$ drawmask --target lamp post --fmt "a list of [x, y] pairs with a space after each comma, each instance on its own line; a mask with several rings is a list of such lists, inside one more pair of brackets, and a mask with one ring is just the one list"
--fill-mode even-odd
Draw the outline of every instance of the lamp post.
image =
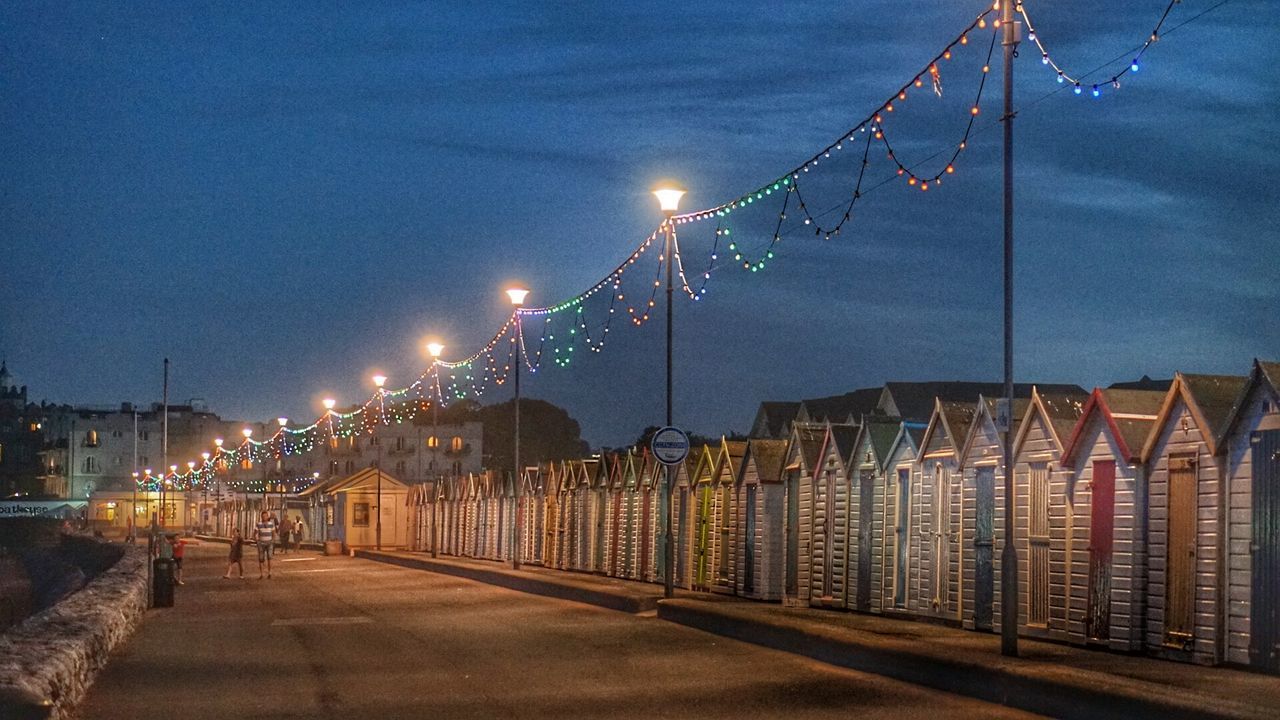
[[[215, 447], [213, 473], [216, 480], [219, 463], [224, 465], [225, 471], [225, 461], [222, 460], [221, 455], [223, 451], [223, 446], [224, 440], [220, 437], [216, 437], [214, 441]], [[219, 486], [220, 490], [219, 495], [219, 504], [221, 501], [221, 483]], [[231, 534], [229, 526], [227, 529], [229, 535]], [[224, 481], [229, 479], [229, 471], [228, 476]]]
[[[285, 434], [289, 418], [282, 416], [276, 418], [278, 426], [279, 445], [276, 470], [282, 480], [285, 476], [285, 472], [283, 468], [283, 458], [285, 454], [286, 447], [285, 442]], [[281, 494], [281, 507], [282, 523], [287, 516], [284, 494]]]
[[[201, 526], [202, 532], [208, 532], [205, 513], [207, 512], [210, 519], [214, 515], [208, 507], [209, 499], [209, 481], [205, 478], [202, 482], [203, 496], [201, 514]], [[209, 452], [201, 452], [202, 463], [202, 472], [207, 472], [211, 470], [209, 462], [211, 456]]]
[[[162, 520], [166, 520], [167, 510], [167, 504], [172, 503], [172, 494], [166, 489], [176, 481], [178, 466], [172, 463], [169, 467], [169, 474], [162, 485], [162, 503], [161, 514]], [[165, 525], [167, 528], [167, 521]]]
[[[382, 550], [382, 491], [381, 458], [382, 454], [380, 441], [376, 434], [376, 427], [373, 436], [376, 449], [376, 498], [375, 503], [377, 510], [375, 529], [375, 546], [377, 550]], [[384, 387], [387, 377], [379, 374], [372, 377], [379, 396], [380, 414], [379, 423], [385, 421], [385, 392]]]
[[[139, 473], [133, 470], [132, 475], [133, 483], [131, 507], [131, 516], [129, 524], [129, 529], [128, 542], [132, 544], [136, 542], [136, 530], [137, 514], [136, 510], [137, 504], [137, 487], [139, 479]], [[135, 423], [136, 421], [136, 412], [135, 414]]]
[[434, 559], [438, 556], [437, 543], [438, 530], [437, 513], [440, 477], [437, 471], [438, 448], [439, 444], [438, 429], [438, 409], [441, 397], [439, 382], [439, 359], [445, 346], [438, 342], [427, 343], [427, 349], [432, 358], [432, 363], [436, 384], [436, 397], [432, 402], [432, 424], [430, 445], [432, 453], [431, 468], [433, 477], [432, 494], [432, 522], [431, 555]]
[[515, 512], [511, 512], [512, 520], [510, 538], [512, 569], [520, 569], [519, 552], [519, 524], [517, 519], [521, 490], [518, 479], [520, 466], [520, 366], [522, 362], [522, 347], [523, 343], [520, 310], [530, 290], [521, 287], [514, 287], [505, 291], [514, 307], [514, 318], [516, 329], [516, 354], [514, 384], [515, 405], [514, 410], [513, 495], [515, 502]]
[[[663, 183], [654, 189], [653, 193], [658, 200], [664, 216], [664, 244], [663, 261], [666, 265], [666, 426], [671, 426], [673, 422], [672, 399], [673, 372], [672, 353], [673, 325], [673, 260], [674, 243], [673, 218], [685, 190], [672, 184]], [[674, 556], [672, 518], [672, 506], [674, 475], [674, 465], [665, 465], [666, 480], [664, 493], [666, 501], [664, 516], [665, 531], [664, 566], [664, 597], [671, 598], [674, 594]]]
[[[187, 488], [190, 489], [194, 476], [195, 461], [189, 461], [186, 463], [188, 468], [187, 479], [188, 483]], [[189, 511], [191, 503], [191, 499], [186, 497], [187, 490], [184, 490], [184, 502], [185, 506]], [[190, 518], [187, 519], [190, 523]]]
[[1004, 399], [1008, 421], [1003, 432], [1003, 445], [1005, 542], [1002, 550], [1001, 591], [1002, 614], [1001, 627], [1001, 652], [1006, 656], [1018, 655], [1017, 612], [1009, 612], [1008, 608], [1020, 607], [1018, 599], [1018, 563], [1015, 543], [1013, 462], [1011, 441], [1013, 390], [1013, 194], [1013, 63], [1020, 38], [1021, 24], [1014, 22], [1014, 2], [1006, 0], [1000, 6], [1003, 35], [1002, 41], [1004, 66], [1003, 89], [1004, 100], [1003, 129], [1003, 216], [1004, 353]]

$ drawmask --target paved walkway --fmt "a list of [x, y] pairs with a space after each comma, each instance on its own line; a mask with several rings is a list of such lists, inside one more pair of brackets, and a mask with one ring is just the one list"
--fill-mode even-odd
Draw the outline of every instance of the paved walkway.
[[1018, 711], [869, 674], [839, 668], [661, 621], [651, 613], [631, 614], [517, 592], [456, 577], [345, 557], [324, 557], [312, 552], [279, 558], [272, 580], [259, 580], [250, 554], [249, 579], [221, 580], [226, 546], [210, 545], [188, 551], [186, 585], [178, 588], [175, 608], [151, 610], [140, 631], [113, 656], [79, 711], [83, 719], [364, 718], [564, 718], [599, 717], [741, 719], [785, 717], [799, 720], [847, 716], [910, 719], [1027, 717]]
[[1280, 677], [1227, 668], [1211, 668], [1025, 639], [1020, 640], [1020, 658], [1002, 657], [998, 635], [871, 615], [812, 609], [793, 609], [720, 595], [681, 592], [675, 600], [661, 600], [662, 586], [534, 567], [516, 573], [495, 562], [452, 558], [433, 560], [423, 554], [364, 551], [364, 556], [461, 575], [518, 589], [591, 603], [594, 596], [621, 593], [623, 598], [643, 598], [657, 604], [659, 618], [824, 661], [1055, 716], [1094, 717], [1104, 713], [1166, 720], [1177, 717], [1270, 718], [1280, 717]]

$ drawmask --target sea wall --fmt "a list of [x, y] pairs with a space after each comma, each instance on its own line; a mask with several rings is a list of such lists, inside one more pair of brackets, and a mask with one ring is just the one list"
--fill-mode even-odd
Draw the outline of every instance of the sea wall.
[[92, 579], [81, 588], [0, 635], [0, 718], [68, 718], [115, 647], [128, 638], [141, 620], [148, 605], [146, 550], [139, 547], [109, 544], [86, 537], [68, 537], [63, 540], [60, 555]]

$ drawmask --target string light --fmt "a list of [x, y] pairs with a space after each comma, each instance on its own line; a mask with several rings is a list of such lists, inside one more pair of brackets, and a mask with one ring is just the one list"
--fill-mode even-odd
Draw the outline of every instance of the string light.
[[[1050, 68], [1055, 74], [1057, 82], [1061, 84], [1071, 83], [1075, 95], [1082, 94], [1082, 83], [1084, 75], [1076, 76], [1066, 70], [1050, 55], [1026, 10], [1025, 3], [1019, 3], [1016, 8], [1026, 24], [1029, 40], [1035, 43], [1041, 54], [1041, 64]], [[1181, 0], [1170, 0], [1146, 40], [1137, 49], [1131, 61], [1106, 81], [1093, 84], [1091, 93], [1094, 98], [1101, 94], [1100, 87], [1108, 84], [1117, 89], [1120, 87], [1120, 78], [1129, 73], [1138, 73], [1140, 66], [1140, 59], [1150, 46], [1160, 39], [1160, 32], [1175, 5], [1179, 4]]]

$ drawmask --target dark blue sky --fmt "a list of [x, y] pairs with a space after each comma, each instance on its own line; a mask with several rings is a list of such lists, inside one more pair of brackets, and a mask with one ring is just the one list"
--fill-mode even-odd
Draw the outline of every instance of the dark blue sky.
[[[654, 228], [658, 214], [647, 189], [660, 177], [676, 177], [691, 189], [684, 208], [702, 208], [731, 199], [800, 163], [864, 117], [983, 9], [977, 2], [599, 3], [175, 3], [14, 2], [0, 7], [0, 238], [0, 353], [36, 397], [81, 404], [158, 399], [161, 357], [173, 358], [173, 398], [202, 398], [225, 417], [315, 416], [325, 392], [351, 402], [367, 396], [375, 368], [404, 385], [425, 366], [422, 339], [438, 334], [456, 356], [484, 344], [508, 312], [500, 289], [512, 278], [529, 284], [539, 305], [572, 296], [602, 277]], [[1063, 92], [1027, 44], [1017, 67], [1017, 379], [1097, 384], [1176, 371], [1244, 373], [1252, 356], [1280, 356], [1280, 256], [1275, 178], [1280, 167], [1280, 11], [1272, 2], [1234, 0], [1153, 44], [1137, 73], [1096, 99]], [[758, 401], [833, 394], [891, 379], [998, 379], [1001, 366], [999, 47], [974, 134], [945, 184], [924, 194], [895, 179], [865, 195], [852, 222], [830, 242], [811, 236], [791, 212], [789, 233], [765, 272], [751, 274], [726, 264], [713, 274], [705, 302], [677, 305], [676, 422], [705, 433], [745, 429]], [[526, 393], [568, 407], [593, 443], [623, 443], [663, 415], [662, 324], [617, 325], [605, 350], [527, 379]], [[1070, 69], [1090, 70], [1139, 44], [1165, 7], [1163, 1], [1053, 3], [1027, 4], [1049, 51]], [[921, 88], [885, 123], [898, 154], [908, 164], [947, 148], [961, 135], [991, 34], [985, 29], [942, 66], [943, 98]], [[852, 187], [852, 152], [804, 184], [814, 210], [837, 206]], [[705, 266], [716, 226], [704, 223], [680, 229], [687, 262]], [[772, 233], [778, 203], [733, 227], [750, 249]], [[879, 145], [871, 150], [867, 188], [894, 176]], [[1214, 3], [1188, 0], [1175, 7], [1167, 27], [1177, 26]], [[1123, 62], [1089, 77], [1108, 78]]]

